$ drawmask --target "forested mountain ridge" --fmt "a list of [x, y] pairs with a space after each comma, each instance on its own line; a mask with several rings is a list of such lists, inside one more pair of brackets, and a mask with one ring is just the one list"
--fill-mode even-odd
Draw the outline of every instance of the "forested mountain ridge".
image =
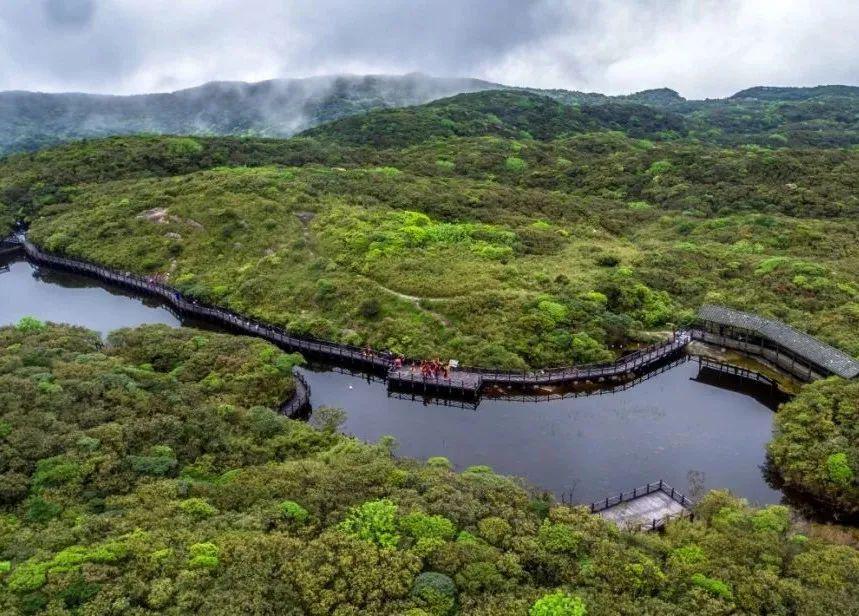
[[375, 147], [399, 147], [437, 138], [485, 136], [545, 140], [589, 132], [615, 130], [624, 132], [634, 137], [678, 137], [686, 132], [684, 119], [679, 115], [642, 104], [606, 102], [598, 104], [568, 105], [543, 95], [520, 91], [491, 90], [479, 93], [458, 95], [424, 105], [400, 109], [377, 111], [343, 118], [306, 131], [302, 135], [350, 145], [371, 145]]
[[235, 82], [214, 82], [176, 92], [127, 96], [115, 96], [72, 93], [0, 92], [0, 155], [9, 152], [30, 150], [68, 140], [139, 133], [222, 135], [231, 134], [250, 134], [264, 136], [288, 136], [303, 129], [332, 119], [381, 107], [396, 107], [418, 104], [453, 94], [500, 87], [496, 84], [474, 79], [437, 78], [417, 74], [399, 76], [336, 76], [301, 79], [280, 79], [255, 83]]
[[810, 87], [792, 87], [758, 86], [742, 90], [734, 94], [728, 99], [749, 99], [779, 101], [804, 100], [826, 96], [842, 96], [859, 97], [859, 87], [842, 85], [823, 85]]
[[[684, 129], [677, 134], [693, 139], [725, 144], [754, 143], [777, 146], [788, 145], [841, 146], [859, 142], [856, 88], [845, 86], [822, 86], [814, 88], [750, 88], [725, 99], [687, 100], [668, 88], [653, 89], [627, 95], [614, 96], [565, 90], [512, 87], [475, 79], [437, 78], [414, 74], [399, 76], [337, 76], [302, 79], [280, 79], [255, 83], [233, 82], [213, 82], [176, 92], [127, 96], [114, 96], [71, 93], [0, 92], [0, 154], [30, 150], [70, 140], [142, 133], [166, 134], [288, 136], [331, 120], [376, 110], [423, 104], [444, 97], [493, 89], [552, 98], [566, 105], [586, 107], [584, 116], [599, 114], [593, 107], [605, 105], [613, 108], [590, 120], [603, 127], [642, 133], [653, 129], [647, 116], [669, 111], [672, 125], [682, 121]], [[634, 106], [643, 105], [660, 110], [647, 113]]]
[[363, 143], [383, 147], [413, 142], [418, 138], [486, 135], [546, 139], [584, 132], [616, 130], [631, 136], [729, 146], [754, 144], [769, 147], [842, 147], [859, 144], [859, 97], [830, 95], [828, 90], [814, 96], [773, 100], [744, 99], [684, 100], [671, 90], [647, 91], [626, 97], [581, 97], [562, 91], [492, 90], [456, 96], [405, 109], [379, 110], [344, 118], [308, 130], [304, 134], [355, 144]]

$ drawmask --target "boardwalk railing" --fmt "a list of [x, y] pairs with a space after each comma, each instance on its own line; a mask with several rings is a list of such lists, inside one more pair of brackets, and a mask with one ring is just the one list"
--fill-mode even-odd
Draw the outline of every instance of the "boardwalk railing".
[[483, 385], [547, 385], [568, 382], [575, 382], [627, 375], [662, 361], [683, 350], [690, 340], [688, 333], [682, 330], [675, 333], [669, 340], [646, 347], [624, 356], [612, 363], [590, 364], [545, 369], [536, 371], [523, 371], [519, 372], [501, 371], [477, 367], [461, 367], [462, 371], [481, 374]]
[[[309, 335], [295, 333], [201, 300], [187, 297], [174, 288], [152, 278], [114, 270], [90, 261], [59, 256], [43, 250], [20, 236], [9, 243], [21, 245], [27, 257], [32, 261], [84, 274], [161, 298], [179, 313], [217, 322], [241, 333], [260, 337], [286, 348], [322, 358], [333, 363], [357, 365], [387, 374], [392, 366], [393, 354], [386, 351], [370, 351], [351, 345], [319, 339]], [[473, 390], [476, 379], [478, 388], [488, 384], [529, 386], [540, 385], [574, 384], [612, 377], [627, 377], [679, 354], [690, 340], [688, 332], [678, 331], [670, 340], [644, 348], [620, 358], [614, 363], [573, 366], [529, 372], [502, 371], [477, 368], [458, 368], [451, 374], [450, 382], [446, 379], [404, 379], [432, 387], [439, 393], [469, 387]], [[417, 360], [406, 359], [405, 364], [415, 364]]]
[[285, 347], [334, 360], [345, 360], [371, 367], [386, 369], [390, 366], [391, 357], [390, 353], [369, 353], [364, 349], [350, 345], [332, 342], [288, 332], [284, 329], [203, 301], [186, 297], [174, 288], [152, 279], [125, 272], [119, 272], [85, 260], [62, 257], [45, 252], [30, 242], [24, 241], [23, 245], [27, 256], [33, 261], [81, 273], [162, 298], [180, 313], [219, 322], [243, 333], [263, 338]]
[[583, 389], [572, 389], [564, 391], [549, 391], [541, 394], [535, 391], [520, 391], [512, 392], [502, 391], [498, 393], [490, 392], [489, 397], [501, 400], [515, 402], [538, 402], [612, 394], [630, 390], [638, 385], [691, 360], [690, 356], [682, 355], [670, 361], [648, 370], [639, 376], [611, 386], [601, 386]]
[[279, 411], [282, 414], [293, 419], [310, 406], [311, 389], [305, 378], [301, 373], [294, 371], [293, 375], [295, 378], [295, 391], [292, 396], [281, 405]]
[[15, 238], [8, 238], [6, 239], [0, 239], [0, 255], [4, 255], [8, 254], [17, 253], [22, 251], [22, 243]]
[[691, 500], [662, 480], [657, 482], [649, 483], [643, 486], [627, 492], [621, 492], [616, 495], [608, 497], [602, 500], [592, 502], [589, 507], [591, 513], [597, 513], [604, 510], [655, 492], [663, 492], [676, 502], [685, 508], [691, 508], [694, 504]]
[[703, 368], [757, 382], [772, 387], [778, 387], [778, 382], [767, 376], [749, 369], [722, 362], [717, 360], [701, 356], [698, 356], [698, 361], [701, 368]]

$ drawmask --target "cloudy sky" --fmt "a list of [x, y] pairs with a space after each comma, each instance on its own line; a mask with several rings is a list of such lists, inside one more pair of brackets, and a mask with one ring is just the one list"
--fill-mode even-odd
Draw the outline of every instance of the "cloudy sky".
[[859, 3], [847, 0], [244, 0], [0, 0], [0, 89], [126, 93], [174, 90], [212, 80], [256, 80], [338, 73], [403, 73], [417, 71], [439, 76], [472, 76], [509, 84], [621, 93], [666, 85], [694, 98], [724, 96], [751, 85], [859, 84]]

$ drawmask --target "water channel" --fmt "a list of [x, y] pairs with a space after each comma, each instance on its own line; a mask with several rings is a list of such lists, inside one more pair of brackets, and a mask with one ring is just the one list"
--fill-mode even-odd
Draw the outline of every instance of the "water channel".
[[[661, 478], [683, 491], [688, 490], [690, 472], [708, 488], [727, 488], [754, 503], [778, 503], [783, 495], [765, 480], [765, 445], [772, 433], [772, 401], [745, 393], [740, 383], [727, 377], [714, 384], [698, 380], [698, 364], [688, 361], [623, 392], [535, 403], [485, 397], [476, 409], [434, 404], [418, 399], [389, 397], [385, 383], [319, 366], [304, 371], [312, 388], [312, 406], [338, 406], [348, 413], [343, 430], [369, 442], [390, 434], [398, 440], [400, 455], [412, 457], [446, 456], [460, 469], [477, 464], [489, 465], [497, 472], [523, 477], [527, 482], [558, 494], [571, 494], [575, 502], [587, 502]], [[114, 329], [147, 323], [184, 324], [157, 300], [137, 297], [121, 289], [108, 287], [83, 276], [33, 266], [22, 260], [7, 260], [8, 270], [0, 272], [0, 325], [11, 324], [28, 315], [47, 321], [76, 324], [105, 333]]]

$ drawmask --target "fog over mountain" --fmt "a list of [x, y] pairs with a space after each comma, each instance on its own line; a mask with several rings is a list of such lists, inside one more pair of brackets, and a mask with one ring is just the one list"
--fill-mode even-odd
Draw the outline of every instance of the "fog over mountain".
[[[406, 75], [348, 75], [262, 81], [254, 83], [220, 81], [174, 92], [123, 96], [77, 93], [0, 92], [0, 155], [33, 150], [53, 144], [80, 139], [143, 133], [165, 134], [287, 137], [330, 121], [379, 109], [413, 106], [456, 95], [491, 90], [523, 91], [545, 96], [565, 104], [603, 107], [607, 104], [659, 108], [676, 116], [677, 121], [692, 126], [697, 122], [713, 123], [727, 133], [748, 135], [767, 131], [777, 133], [786, 122], [793, 122], [793, 129], [809, 133], [808, 127], [801, 123], [817, 118], [812, 138], [804, 137], [802, 143], [830, 142], [834, 134], [840, 134], [845, 143], [854, 143], [856, 109], [859, 104], [859, 88], [852, 86], [821, 86], [801, 88], [759, 86], [741, 91], [725, 99], [691, 100], [669, 88], [658, 88], [620, 96], [560, 89], [522, 88], [470, 78], [441, 78], [415, 73]], [[769, 111], [766, 125], [758, 123], [766, 105], [778, 105]], [[620, 113], [635, 118], [636, 109], [628, 108]], [[825, 115], [829, 123], [819, 123]]]
[[72, 93], [0, 92], [0, 153], [31, 150], [53, 143], [76, 139], [120, 134], [153, 133], [213, 135], [248, 134], [263, 136], [287, 136], [323, 122], [372, 109], [413, 105], [456, 94], [504, 87], [477, 79], [440, 78], [412, 74], [400, 76], [327, 76], [302, 79], [280, 79], [255, 83], [235, 82], [211, 82], [197, 87], [174, 92], [127, 96], [118, 96]]

